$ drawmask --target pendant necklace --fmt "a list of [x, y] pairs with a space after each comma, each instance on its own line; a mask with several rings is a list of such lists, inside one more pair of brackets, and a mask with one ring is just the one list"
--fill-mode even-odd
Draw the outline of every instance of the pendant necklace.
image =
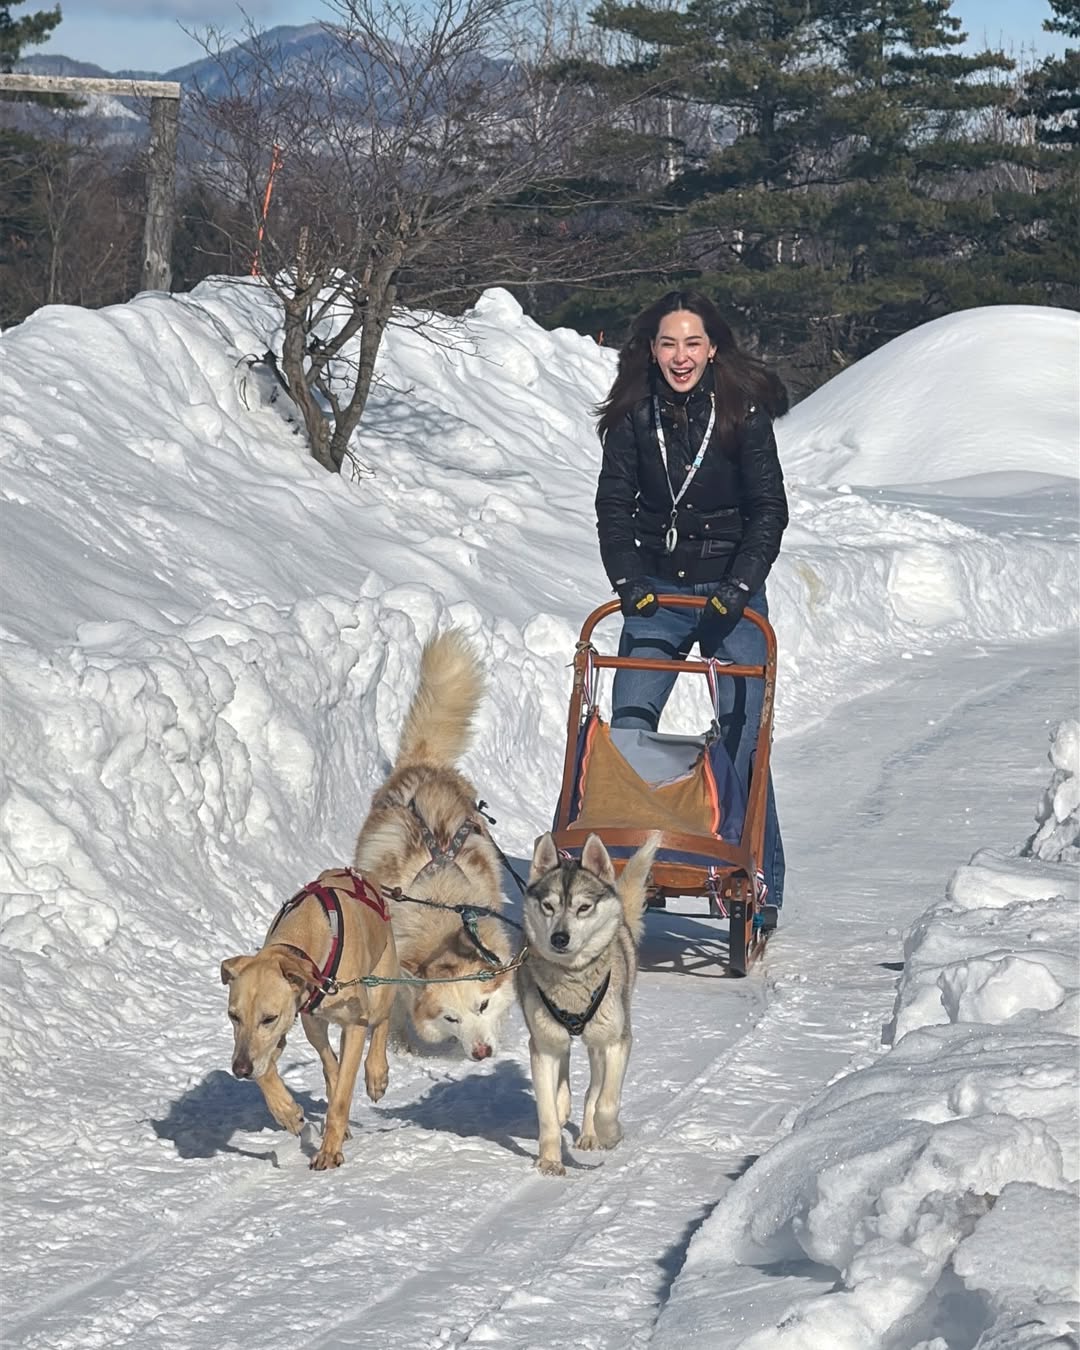
[[667, 444], [662, 422], [659, 397], [653, 394], [653, 410], [655, 427], [669, 489], [672, 499], [672, 508], [664, 542], [665, 554], [670, 555], [674, 552], [678, 542], [677, 519], [678, 504], [701, 465], [711, 437], [715, 421], [715, 394], [710, 392], [710, 416], [701, 442], [695, 458], [677, 495], [672, 485], [669, 468]]

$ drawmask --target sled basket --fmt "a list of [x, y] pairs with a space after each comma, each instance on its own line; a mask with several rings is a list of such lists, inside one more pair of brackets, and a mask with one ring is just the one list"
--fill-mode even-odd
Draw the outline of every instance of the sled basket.
[[[745, 794], [725, 749], [719, 738], [681, 736], [610, 728], [594, 705], [588, 712], [579, 733], [568, 825], [577, 829], [600, 833], [613, 827], [647, 831], [660, 828], [668, 833], [722, 839], [736, 845], [741, 837], [746, 808]], [[684, 862], [708, 867], [710, 858], [662, 848], [657, 855], [658, 862]]]
[[[775, 922], [775, 910], [765, 904], [759, 864], [762, 855], [776, 663], [775, 635], [767, 620], [748, 610], [745, 617], [763, 630], [767, 655], [762, 666], [724, 665], [704, 660], [673, 661], [601, 655], [591, 644], [595, 624], [618, 611], [618, 602], [610, 601], [587, 616], [576, 650], [562, 785], [553, 825], [554, 843], [566, 855], [577, 858], [591, 832], [601, 837], [618, 872], [653, 829], [663, 832], [649, 881], [655, 896], [698, 895], [709, 897], [710, 913], [729, 920], [729, 962], [732, 973], [743, 974]], [[747, 796], [718, 734], [697, 737], [612, 728], [600, 715], [593, 691], [595, 671], [622, 667], [693, 673], [715, 679], [717, 674], [765, 680], [765, 690], [752, 785]], [[662, 605], [702, 608], [702, 596], [659, 596]]]

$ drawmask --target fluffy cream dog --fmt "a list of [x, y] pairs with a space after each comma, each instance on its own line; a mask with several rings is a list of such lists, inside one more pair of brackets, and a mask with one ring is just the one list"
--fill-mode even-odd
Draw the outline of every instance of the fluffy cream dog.
[[[484, 692], [484, 679], [476, 654], [460, 630], [451, 629], [429, 640], [421, 654], [418, 685], [405, 719], [392, 774], [374, 798], [356, 844], [353, 866], [387, 891], [397, 887], [414, 901], [390, 899], [392, 926], [403, 973], [433, 983], [402, 987], [398, 1002], [420, 1041], [434, 1043], [455, 1039], [473, 1059], [483, 1060], [497, 1051], [500, 1026], [513, 1000], [513, 981], [509, 971], [489, 979], [470, 978], [493, 969], [451, 906], [466, 904], [502, 911], [501, 861], [478, 810], [476, 788], [454, 767], [466, 747], [472, 722]], [[510, 962], [513, 947], [503, 922], [487, 916], [475, 922], [476, 937], [501, 966]]]

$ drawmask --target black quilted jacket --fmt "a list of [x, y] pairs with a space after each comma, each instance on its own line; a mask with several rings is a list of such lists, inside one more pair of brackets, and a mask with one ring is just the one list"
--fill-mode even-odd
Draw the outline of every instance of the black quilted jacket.
[[[664, 541], [673, 502], [655, 429], [651, 396], [638, 403], [606, 436], [595, 502], [601, 559], [613, 586], [622, 580], [653, 574], [683, 586], [732, 576], [746, 583], [753, 593], [762, 585], [777, 555], [788, 518], [787, 502], [771, 419], [764, 411], [750, 407], [734, 447], [723, 449], [714, 430], [709, 449], [678, 506], [678, 544], [672, 556], [664, 553]], [[708, 425], [711, 404], [704, 380], [686, 395], [659, 389], [671, 481], [677, 495]]]

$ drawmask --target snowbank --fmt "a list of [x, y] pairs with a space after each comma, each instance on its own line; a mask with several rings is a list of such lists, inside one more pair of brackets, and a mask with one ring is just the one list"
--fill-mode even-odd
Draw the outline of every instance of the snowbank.
[[[3, 548], [3, 717], [0, 727], [0, 920], [6, 1195], [7, 1265], [34, 1345], [219, 1345], [226, 1316], [239, 1345], [267, 1321], [263, 1287], [243, 1278], [249, 1240], [276, 1275], [274, 1316], [294, 1339], [307, 1332], [305, 1294], [326, 1275], [347, 1303], [359, 1249], [401, 1280], [403, 1303], [491, 1295], [498, 1265], [478, 1294], [454, 1267], [431, 1289], [422, 1260], [475, 1249], [436, 1234], [418, 1256], [414, 1232], [445, 1208], [521, 1188], [521, 1233], [536, 1229], [528, 1149], [507, 1152], [491, 1133], [534, 1137], [526, 1052], [489, 1067], [505, 1088], [474, 1067], [400, 1069], [380, 1171], [355, 1170], [360, 1193], [340, 1188], [339, 1244], [323, 1263], [329, 1191], [307, 1191], [282, 1223], [282, 1189], [262, 1177], [264, 1113], [235, 1095], [216, 973], [221, 956], [244, 948], [294, 887], [348, 856], [361, 815], [395, 748], [421, 642], [449, 622], [467, 628], [492, 679], [465, 768], [498, 811], [499, 843], [520, 860], [551, 815], [562, 766], [570, 659], [584, 613], [610, 593], [597, 556], [592, 503], [599, 458], [591, 411], [611, 378], [614, 355], [575, 333], [540, 331], [505, 292], [490, 291], [470, 314], [418, 330], [407, 314], [389, 334], [351, 478], [327, 475], [307, 457], [288, 409], [250, 359], [279, 342], [276, 312], [261, 283], [235, 279], [99, 311], [50, 306], [0, 337], [0, 542]], [[813, 1108], [776, 1162], [757, 1172], [776, 1229], [751, 1230], [744, 1183], [726, 1203], [747, 1245], [815, 1253], [851, 1273], [852, 1288], [832, 1305], [848, 1330], [925, 1307], [952, 1271], [988, 1267], [1003, 1213], [1034, 1224], [1032, 1195], [1061, 1215], [1076, 1150], [1059, 1125], [1065, 1083], [1054, 1051], [1073, 986], [1049, 939], [999, 951], [979, 933], [972, 960], [954, 949], [946, 988], [929, 944], [927, 982], [917, 982], [918, 951], [896, 1015], [906, 1033], [878, 1068], [888, 1107], [855, 1076], [833, 1088], [840, 1130]], [[904, 692], [931, 661], [988, 660], [987, 648], [1076, 630], [1075, 518], [988, 500], [932, 509], [798, 481], [798, 409], [783, 429], [793, 518], [769, 588], [780, 653], [778, 740], [876, 687]], [[1017, 877], [1055, 877], [1076, 783], [1064, 742], [1029, 859], [980, 860], [1008, 901], [991, 907], [984, 873], [971, 871], [982, 900], [937, 917], [934, 942], [989, 910], [1030, 934], [1051, 922], [1018, 909]], [[995, 1078], [966, 1087], [960, 1048], [919, 1116], [899, 1125], [891, 1075], [936, 1074], [934, 1049], [981, 1030], [985, 1009], [1013, 1008]], [[977, 462], [984, 478], [998, 474], [1010, 445], [1038, 436], [1076, 448], [1046, 402], [1014, 404]], [[873, 1308], [874, 1241], [912, 1261]], [[825, 1193], [794, 1187], [780, 1164], [804, 1141]], [[600, 1177], [632, 1186], [649, 1159], [631, 1140]], [[855, 405], [871, 410], [880, 357], [842, 377]], [[706, 700], [678, 690], [669, 729], [700, 730]], [[581, 1185], [570, 1245], [591, 1234], [596, 1192]], [[1012, 330], [979, 311], [958, 318], [1008, 348]], [[617, 1275], [651, 1265], [630, 1242], [611, 1264]], [[596, 1288], [617, 1289], [602, 1269], [580, 1306], [604, 1321]], [[822, 764], [805, 796], [829, 793], [835, 764]], [[518, 1283], [545, 1279], [527, 1246]], [[932, 425], [947, 417], [943, 389], [923, 409]], [[1024, 1085], [1040, 1090], [1047, 1119], [1028, 1113]], [[1007, 1101], [1008, 1115], [986, 1121], [981, 1101]], [[230, 1205], [245, 1194], [255, 1202], [238, 1228]], [[837, 418], [827, 446], [842, 449], [847, 423]], [[1031, 1274], [1017, 1260], [992, 1286]], [[690, 1299], [692, 1261], [671, 1310]], [[1051, 903], [1040, 879], [1023, 903]], [[652, 1318], [650, 1284], [634, 1304]], [[1062, 1283], [1050, 1268], [1046, 1307]], [[139, 1265], [149, 1240], [161, 1262]], [[169, 1244], [189, 1235], [189, 1260]]]
[[796, 1117], [791, 1134], [766, 1152], [727, 1192], [693, 1241], [651, 1344], [659, 1350], [703, 1350], [710, 1345], [711, 1286], [719, 1266], [807, 1262], [836, 1271], [837, 1290], [796, 1304], [774, 1327], [745, 1338], [740, 1350], [861, 1350], [898, 1344], [936, 1350], [955, 1344], [998, 1350], [1057, 1343], [1080, 1328], [1080, 1128], [1076, 1107], [1080, 1085], [1080, 970], [1077, 784], [1078, 723], [1060, 724], [1050, 751], [1056, 842], [1038, 857], [981, 851], [953, 875], [944, 899], [930, 908], [909, 931], [886, 1055], [829, 1086]]
[[954, 480], [964, 480], [962, 491], [972, 491], [972, 478], [996, 475], [1001, 494], [1043, 484], [1058, 476], [1074, 481], [1078, 474], [1077, 447], [1080, 442], [1080, 315], [1068, 310], [1031, 306], [990, 306], [953, 313], [905, 333], [843, 372], [798, 405], [782, 426], [780, 443], [785, 466], [795, 479], [811, 484], [934, 485], [941, 489]]

